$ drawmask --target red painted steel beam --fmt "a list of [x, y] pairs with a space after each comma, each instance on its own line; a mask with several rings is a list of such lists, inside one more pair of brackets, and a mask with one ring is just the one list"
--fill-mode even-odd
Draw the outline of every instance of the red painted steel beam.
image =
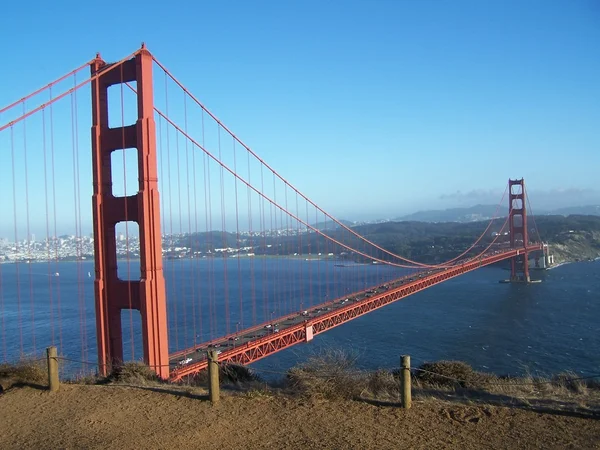
[[[231, 333], [222, 336], [199, 344], [194, 348], [189, 348], [173, 352], [169, 354], [170, 359], [173, 359], [187, 355], [193, 352], [197, 347], [207, 347], [212, 344], [228, 340], [229, 338], [256, 331], [263, 330], [265, 326], [274, 322], [282, 322], [296, 317], [301, 312], [299, 311], [293, 313], [250, 327]], [[320, 306], [317, 305], [312, 308], [317, 308]]]
[[[535, 244], [526, 248], [512, 249], [501, 253], [475, 259], [448, 269], [438, 272], [374, 296], [370, 297], [296, 325], [228, 350], [224, 350], [219, 356], [219, 362], [225, 362], [243, 364], [249, 364], [286, 348], [307, 340], [306, 332], [308, 327], [312, 327], [313, 335], [319, 334], [370, 312], [397, 301], [430, 287], [484, 266], [514, 257], [526, 252], [542, 250], [542, 244]], [[202, 360], [184, 367], [178, 368], [171, 372], [171, 380], [176, 381], [205, 369], [208, 361]], [[196, 349], [189, 349], [186, 353], [191, 353]]]
[[[199, 347], [208, 347], [212, 344], [219, 343], [229, 339], [229, 338], [257, 331], [263, 330], [265, 326], [274, 322], [283, 322], [290, 319], [296, 318], [301, 312], [300, 310], [293, 313], [264, 322], [251, 327], [210, 340], [199, 344], [194, 347], [176, 351], [170, 354], [170, 360], [183, 357], [192, 353]], [[311, 309], [315, 309], [329, 307], [339, 299], [335, 299], [311, 306]], [[371, 287], [346, 295], [339, 298], [346, 298], [364, 294], [372, 288]], [[415, 276], [415, 274], [409, 274], [385, 284], [398, 282]]]
[[[154, 369], [161, 378], [169, 378], [169, 365], [165, 284], [162, 269], [162, 259], [157, 169], [156, 136], [154, 120], [152, 73], [152, 55], [143, 47], [133, 58], [119, 63], [118, 70], [98, 58], [91, 63], [92, 83], [92, 112], [93, 222], [95, 253], [95, 296], [98, 355], [100, 373], [106, 376], [111, 367], [123, 363], [123, 347], [121, 311], [129, 309], [139, 310], [141, 318], [143, 355], [145, 363]], [[121, 280], [117, 273], [116, 224], [127, 221], [137, 222], [139, 226], [140, 254], [140, 269], [141, 275], [139, 280]], [[137, 81], [137, 119], [134, 125], [109, 128], [108, 87], [132, 81]], [[135, 147], [137, 154], [139, 188], [137, 194], [118, 197], [112, 194], [111, 152]]]

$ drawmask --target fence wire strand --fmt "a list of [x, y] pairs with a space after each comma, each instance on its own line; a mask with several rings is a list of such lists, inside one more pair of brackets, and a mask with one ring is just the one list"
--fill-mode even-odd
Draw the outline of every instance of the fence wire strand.
[[[556, 375], [551, 379], [541, 379], [528, 382], [518, 382], [520, 377], [514, 377], [512, 381], [505, 382], [488, 380], [468, 380], [454, 377], [433, 371], [424, 369], [417, 367], [412, 367], [410, 370], [413, 375], [417, 373], [425, 373], [437, 377], [443, 378], [461, 384], [465, 384], [474, 383], [482, 385], [501, 386], [536, 386], [549, 384], [562, 383], [571, 383], [577, 381], [600, 379], [600, 373], [591, 375], [576, 377], [560, 377]], [[395, 372], [400, 372], [401, 367], [385, 368], [380, 368], [372, 371], [354, 370], [346, 368], [334, 371], [324, 372], [316, 372], [301, 366], [291, 368], [286, 371], [249, 367], [248, 368], [251, 374], [261, 373], [286, 377], [294, 374], [294, 372], [304, 371], [304, 374], [317, 378], [331, 379], [339, 376], [342, 374], [359, 375], [367, 373], [370, 374], [382, 371], [392, 374]], [[62, 361], [100, 368], [98, 362], [88, 361], [61, 356], [51, 357], [51, 358]], [[162, 365], [147, 365], [140, 361], [129, 361], [132, 362], [138, 362], [151, 369], [155, 369], [161, 367], [172, 367], [174, 364]], [[237, 363], [225, 361], [218, 361], [219, 366], [222, 368], [237, 366]], [[23, 360], [28, 363], [33, 363], [47, 361], [48, 357], [41, 357], [37, 358]]]

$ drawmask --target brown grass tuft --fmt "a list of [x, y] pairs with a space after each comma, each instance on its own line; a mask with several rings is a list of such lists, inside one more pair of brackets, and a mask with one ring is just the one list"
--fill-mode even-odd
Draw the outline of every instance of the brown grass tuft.
[[552, 384], [557, 387], [562, 388], [577, 394], [587, 394], [588, 385], [587, 380], [582, 380], [576, 379], [580, 377], [576, 373], [568, 371], [569, 372], [564, 372], [557, 375], [552, 379]]
[[[255, 385], [257, 382], [261, 382], [260, 377], [249, 368], [245, 366], [237, 364], [219, 364], [219, 382], [221, 386], [230, 385], [236, 385], [239, 387], [244, 387], [240, 385]], [[208, 369], [187, 378], [184, 383], [193, 386], [198, 386], [207, 387], [209, 383]]]
[[242, 383], [250, 383], [260, 381], [259, 377], [249, 368], [245, 366], [236, 364], [224, 364], [219, 366], [219, 376], [222, 383], [233, 383], [237, 384]]
[[22, 360], [14, 364], [0, 364], [0, 391], [4, 391], [9, 389], [14, 386], [25, 385], [30, 385], [43, 386], [47, 385], [48, 375], [46, 363], [42, 361]]
[[494, 377], [491, 375], [475, 371], [470, 365], [461, 361], [440, 361], [422, 364], [414, 374], [414, 378], [425, 385], [445, 387], [479, 388], [483, 386]]
[[329, 399], [352, 399], [358, 397], [366, 388], [366, 377], [355, 369], [354, 365], [355, 361], [348, 353], [338, 350], [327, 350], [320, 354], [309, 358], [305, 363], [288, 371], [287, 380], [287, 385], [293, 392], [310, 397], [319, 397]]
[[400, 394], [400, 379], [392, 372], [380, 369], [369, 374], [367, 380], [367, 386], [368, 390], [374, 398], [399, 398]]
[[150, 367], [141, 362], [127, 362], [114, 368], [110, 375], [108, 376], [107, 381], [114, 383], [145, 385], [161, 381], [160, 380], [156, 373], [150, 369]]

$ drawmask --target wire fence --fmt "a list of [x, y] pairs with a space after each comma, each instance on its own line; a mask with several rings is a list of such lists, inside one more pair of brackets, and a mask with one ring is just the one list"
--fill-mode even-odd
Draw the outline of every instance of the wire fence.
[[[469, 379], [453, 376], [419, 367], [410, 367], [410, 373], [417, 376], [421, 373], [430, 375], [436, 378], [442, 378], [460, 385], [516, 386], [537, 386], [600, 379], [600, 373], [582, 376], [571, 377], [560, 374], [549, 377], [531, 377], [533, 381], [521, 381], [527, 377], [503, 377], [507, 381], [502, 381], [495, 377], [488, 379], [477, 377]], [[353, 376], [369, 375], [378, 372], [383, 372], [395, 375], [400, 373], [401, 367], [382, 367], [371, 370], [360, 370], [344, 366], [327, 370], [325, 363], [322, 367], [317, 368], [301, 364], [285, 370], [276, 370], [264, 368], [245, 367], [250, 375], [276, 375], [282, 378], [286, 378], [302, 372], [306, 376], [324, 379], [333, 379], [342, 375]], [[98, 362], [71, 358], [63, 356], [50, 357], [58, 361], [78, 365], [89, 374], [99, 375], [100, 371]], [[81, 375], [81, 371], [71, 370], [66, 371], [62, 363], [60, 368], [64, 378], [68, 379], [72, 377], [76, 379], [77, 375]], [[152, 370], [162, 367], [174, 367], [174, 364], [164, 365], [148, 365], [140, 361], [131, 361]], [[47, 362], [48, 357], [40, 357], [36, 358], [29, 358], [21, 362], [25, 364]], [[221, 368], [225, 369], [240, 365], [235, 363], [219, 361], [218, 363]], [[481, 372], [473, 372], [474, 375], [481, 375]], [[427, 363], [423, 360], [422, 364]]]
[[[488, 380], [477, 380], [477, 383], [499, 386], [521, 386], [547, 384], [553, 384], [559, 381], [556, 376], [552, 379], [538, 379], [538, 381], [526, 382], [516, 382], [512, 381], [508, 382], [503, 382]], [[446, 375], [440, 373], [419, 368], [412, 368], [411, 371], [426, 373], [453, 381], [460, 384], [472, 383], [472, 380], [466, 380]], [[590, 375], [592, 376], [578, 377], [561, 377], [560, 382], [568, 382], [568, 383], [576, 381], [600, 378], [600, 374]], [[520, 379], [520, 377], [516, 377], [512, 379]]]
[[[527, 382], [522, 382], [508, 381], [504, 382], [481, 379], [476, 381], [479, 384], [485, 384], [499, 386], [522, 386], [529, 385], [552, 384], [558, 381], [568, 383], [576, 381], [594, 379], [600, 379], [600, 373], [595, 375], [576, 377], [561, 377], [558, 379], [556, 374], [552, 379], [547, 379], [539, 377], [537, 381]], [[458, 384], [464, 384], [473, 383], [473, 380], [463, 379], [446, 375], [441, 373], [413, 367], [410, 370], [412, 374], [417, 373], [425, 373], [452, 381]], [[322, 372], [306, 371], [310, 376], [324, 378], [331, 378], [338, 377], [343, 370], [328, 372]], [[288, 376], [293, 372], [290, 371], [277, 371], [266, 369], [256, 369], [252, 368], [251, 371], [261, 373]], [[401, 367], [395, 368], [381, 368], [367, 373], [374, 373], [378, 371], [382, 371], [390, 373], [399, 372]], [[511, 380], [518, 380], [524, 377], [515, 377]], [[366, 373], [357, 371], [355, 374]]]

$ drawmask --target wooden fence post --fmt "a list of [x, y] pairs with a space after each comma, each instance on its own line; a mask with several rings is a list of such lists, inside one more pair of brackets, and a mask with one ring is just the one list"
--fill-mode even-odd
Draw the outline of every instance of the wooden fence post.
[[411, 396], [411, 385], [410, 362], [410, 356], [404, 354], [401, 358], [401, 404], [402, 408], [410, 409], [412, 401]]
[[50, 392], [55, 392], [59, 390], [59, 373], [58, 366], [57, 349], [55, 346], [47, 347], [47, 357], [48, 379], [48, 384]]
[[209, 398], [211, 403], [215, 404], [219, 402], [220, 394], [219, 377], [218, 354], [216, 350], [208, 350], [208, 361], [209, 383]]

